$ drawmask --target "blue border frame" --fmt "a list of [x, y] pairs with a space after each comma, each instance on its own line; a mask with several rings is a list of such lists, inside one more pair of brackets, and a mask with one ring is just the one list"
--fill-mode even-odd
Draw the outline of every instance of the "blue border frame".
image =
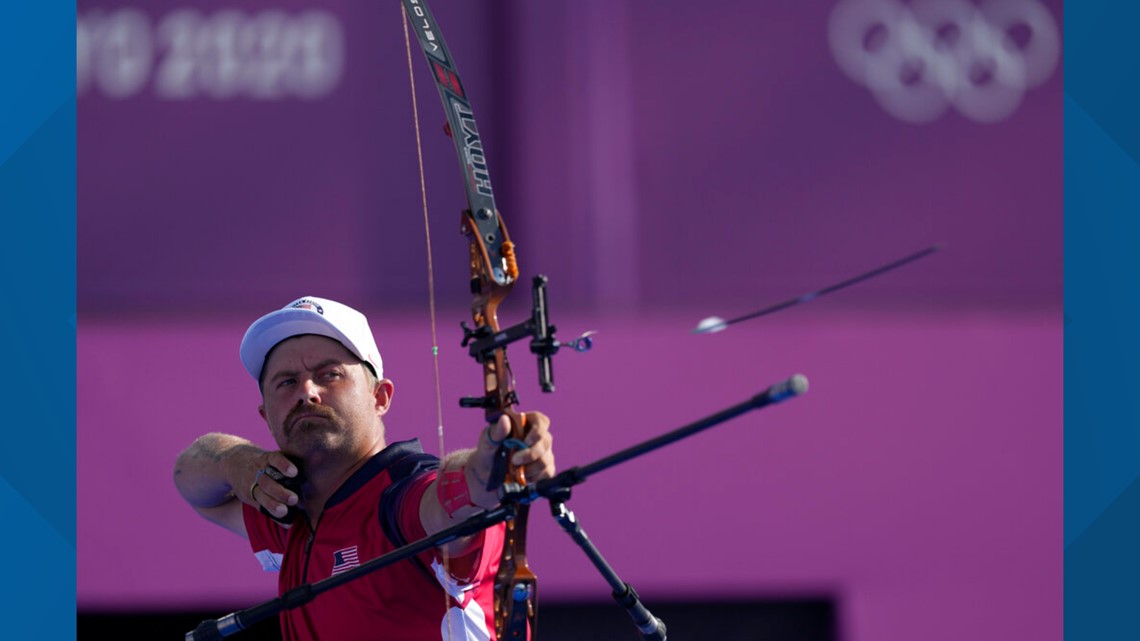
[[12, 386], [0, 453], [0, 506], [6, 522], [0, 529], [0, 547], [6, 551], [5, 572], [8, 588], [0, 606], [5, 638], [48, 639], [75, 639], [76, 534], [75, 497], [76, 178], [75, 2], [0, 2], [0, 99], [4, 116], [0, 121], [0, 206], [4, 227], [0, 266], [6, 279], [4, 325], [6, 382]]
[[1070, 0], [1065, 7], [1065, 284], [1065, 485], [1065, 638], [1069, 641], [1134, 638], [1140, 637], [1140, 619], [1136, 606], [1140, 601], [1140, 408], [1134, 401], [1140, 388], [1140, 296], [1135, 295], [1140, 288], [1140, 165], [1140, 89], [1135, 80], [1140, 64], [1140, 50], [1135, 45], [1134, 28], [1140, 18], [1140, 5], [1130, 0]]

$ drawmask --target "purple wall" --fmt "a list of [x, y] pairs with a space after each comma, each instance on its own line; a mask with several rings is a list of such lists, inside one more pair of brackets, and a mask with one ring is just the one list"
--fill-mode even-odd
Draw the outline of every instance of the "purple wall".
[[[550, 274], [557, 302], [592, 308], [733, 305], [801, 293], [940, 241], [951, 250], [924, 272], [906, 270], [864, 287], [852, 304], [971, 306], [1058, 306], [1061, 299], [1061, 69], [1056, 66], [1043, 85], [1026, 89], [1016, 110], [1000, 123], [980, 123], [952, 107], [931, 123], [915, 124], [896, 119], [841, 70], [827, 38], [833, 3], [728, 1], [714, 10], [679, 2], [437, 2], [435, 7], [479, 117], [500, 207], [517, 242], [524, 271]], [[183, 3], [165, 0], [125, 14], [121, 3], [80, 2], [79, 15], [91, 46], [81, 48], [79, 128], [79, 306], [81, 315], [258, 313], [266, 301], [291, 300], [302, 290], [417, 308], [425, 301], [423, 222], [403, 37], [397, 3], [244, 3], [239, 13], [199, 10], [196, 19], [175, 20]], [[465, 254], [457, 228], [462, 199], [453, 147], [440, 133], [443, 116], [420, 53], [414, 54], [440, 298], [448, 305], [463, 299]], [[238, 34], [308, 34], [341, 56], [239, 44]], [[318, 98], [299, 97], [286, 79], [340, 69]], [[117, 99], [104, 86], [151, 60], [150, 82]], [[198, 38], [185, 64], [176, 68], [172, 33]], [[313, 7], [340, 26], [340, 41], [305, 18]], [[182, 68], [179, 98], [157, 79]], [[277, 99], [257, 97], [257, 82], [281, 84]], [[265, 20], [268, 6], [284, 8], [284, 26]]]
[[[559, 391], [544, 397], [536, 389], [533, 364], [519, 351], [513, 360], [525, 408], [541, 408], [553, 417], [561, 466], [582, 465], [738, 402], [798, 371], [810, 377], [807, 395], [748, 415], [593, 477], [577, 489], [570, 505], [597, 546], [645, 598], [769, 595], [835, 593], [848, 639], [1061, 639], [1062, 329], [1058, 318], [959, 314], [904, 315], [860, 313], [829, 319], [810, 318], [806, 313], [711, 336], [688, 335], [691, 317], [609, 318], [563, 316], [561, 325], [599, 329], [597, 349], [587, 355], [565, 355], [555, 365]], [[236, 357], [239, 323], [87, 324], [79, 330], [79, 607], [208, 606], [238, 609], [272, 596], [274, 578], [261, 572], [241, 539], [196, 517], [181, 501], [169, 480], [174, 456], [196, 435], [216, 428], [271, 443], [257, 414], [258, 394]], [[428, 329], [418, 318], [388, 317], [376, 309], [377, 333], [397, 395], [387, 424], [390, 438], [419, 437], [436, 452]], [[607, 598], [609, 589], [541, 506], [532, 517], [530, 555], [547, 599]], [[478, 425], [454, 403], [477, 377], [464, 355], [446, 345], [441, 361], [448, 449], [469, 445]], [[153, 354], [173, 356], [157, 365]]]
[[[525, 349], [512, 352], [523, 405], [553, 416], [561, 466], [580, 465], [746, 398], [797, 371], [812, 379], [807, 396], [745, 417], [595, 477], [577, 490], [571, 505], [608, 560], [647, 598], [835, 593], [846, 640], [1061, 638], [1062, 321], [1061, 68], [1031, 87], [1027, 65], [1020, 100], [1002, 121], [982, 123], [964, 102], [926, 123], [907, 122], [898, 94], [879, 98], [844, 72], [829, 43], [828, 20], [853, 2], [727, 1], [711, 9], [685, 2], [434, 2], [433, 8], [457, 59], [484, 134], [499, 204], [518, 244], [523, 272], [550, 274], [552, 315], [562, 337], [599, 329], [594, 353], [558, 355], [556, 395], [540, 395]], [[436, 451], [422, 218], [399, 3], [260, 1], [205, 9], [172, 0], [145, 3], [79, 2], [78, 598], [79, 608], [244, 607], [271, 595], [274, 581], [260, 572], [239, 539], [199, 519], [180, 500], [169, 478], [174, 457], [195, 435], [218, 428], [269, 443], [255, 409], [259, 398], [235, 355], [241, 334], [253, 318], [304, 293], [333, 297], [370, 311], [396, 392], [389, 437], [417, 436]], [[465, 300], [464, 245], [456, 230], [462, 197], [453, 149], [439, 133], [442, 114], [419, 52], [414, 53], [434, 244], [447, 448], [465, 447], [475, 418], [454, 406], [477, 382], [474, 367], [457, 347]], [[532, 519], [531, 558], [547, 599], [608, 598], [602, 580], [540, 507]], [[947, 247], [933, 257], [800, 308], [708, 337], [687, 333], [704, 315], [734, 316], [829, 284], [937, 242]], [[519, 290], [500, 320], [517, 323], [529, 295]], [[1027, 3], [1059, 21], [1061, 2]], [[1009, 83], [1010, 55], [993, 71]], [[927, 7], [973, 7], [948, 0]], [[931, 89], [920, 81], [905, 96]]]

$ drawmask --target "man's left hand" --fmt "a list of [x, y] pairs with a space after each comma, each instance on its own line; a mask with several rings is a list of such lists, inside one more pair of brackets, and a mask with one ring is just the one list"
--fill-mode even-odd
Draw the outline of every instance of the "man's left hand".
[[[481, 434], [478, 445], [467, 461], [466, 469], [467, 481], [472, 503], [489, 509], [499, 505], [498, 492], [486, 490], [497, 452], [510, 433], [510, 421], [505, 414], [494, 424], [487, 426]], [[552, 445], [552, 436], [549, 430], [550, 419], [540, 412], [529, 412], [524, 414], [528, 431], [523, 441], [524, 447], [510, 451], [512, 464], [523, 469], [527, 484], [553, 476], [556, 470]]]

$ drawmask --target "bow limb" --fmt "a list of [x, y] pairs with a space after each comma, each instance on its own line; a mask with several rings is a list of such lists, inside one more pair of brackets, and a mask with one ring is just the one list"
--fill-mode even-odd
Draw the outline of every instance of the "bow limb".
[[[455, 145], [463, 178], [468, 207], [462, 214], [461, 230], [469, 240], [470, 283], [472, 295], [471, 314], [474, 327], [468, 329], [467, 339], [492, 336], [500, 332], [496, 311], [517, 280], [519, 272], [513, 245], [497, 208], [481, 139], [467, 95], [438, 26], [424, 0], [401, 0], [405, 15], [410, 19], [440, 94], [447, 120], [447, 130]], [[498, 572], [495, 579], [494, 619], [497, 638], [501, 640], [524, 641], [534, 633], [537, 615], [536, 597], [537, 581], [526, 562], [525, 543], [528, 508], [523, 504], [517, 508], [516, 517], [506, 523], [506, 535]], [[508, 442], [522, 442], [528, 430], [524, 416], [515, 409], [517, 397], [504, 345], [475, 356], [483, 368], [484, 396], [478, 399], [463, 399], [463, 405], [483, 408], [486, 422], [493, 423], [505, 414], [512, 424]], [[506, 482], [527, 484], [523, 470], [509, 463], [510, 450], [503, 446], [499, 455], [507, 465], [504, 477], [491, 480], [497, 485]]]

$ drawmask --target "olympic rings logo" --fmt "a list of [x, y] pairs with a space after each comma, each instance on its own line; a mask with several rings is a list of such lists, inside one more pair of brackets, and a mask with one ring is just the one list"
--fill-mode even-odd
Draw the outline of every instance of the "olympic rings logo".
[[1060, 34], [1051, 12], [1037, 0], [982, 0], [977, 6], [966, 0], [915, 0], [906, 5], [898, 0], [842, 0], [831, 12], [829, 24], [829, 45], [839, 66], [853, 81], [868, 88], [881, 106], [889, 113], [905, 122], [924, 123], [937, 119], [952, 106], [971, 120], [989, 123], [1001, 121], [1016, 111], [1026, 91], [1045, 82], [1053, 73], [1060, 57]]

